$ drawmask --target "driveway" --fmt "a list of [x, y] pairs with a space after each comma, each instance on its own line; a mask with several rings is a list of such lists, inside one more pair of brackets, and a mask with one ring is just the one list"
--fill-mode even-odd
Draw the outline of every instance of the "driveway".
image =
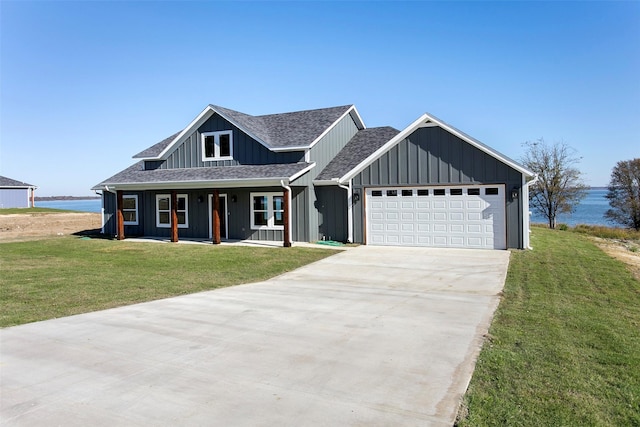
[[265, 282], [256, 283], [9, 328], [1, 330], [1, 420], [3, 425], [130, 426], [195, 425], [209, 426], [452, 426], [458, 404], [468, 385], [482, 341], [498, 303], [508, 265], [509, 251], [494, 251], [362, 246], [352, 249]]

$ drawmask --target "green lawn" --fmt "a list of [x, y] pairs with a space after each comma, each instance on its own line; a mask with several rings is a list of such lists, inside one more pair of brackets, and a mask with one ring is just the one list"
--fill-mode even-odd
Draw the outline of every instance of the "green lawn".
[[532, 237], [533, 251], [513, 251], [503, 297], [482, 350], [460, 413], [460, 426], [640, 426], [640, 284], [628, 271], [622, 263], [607, 256], [586, 237], [576, 233], [535, 228]]
[[69, 237], [0, 244], [0, 327], [3, 327], [108, 308], [222, 287], [259, 281], [281, 274], [335, 253], [326, 249], [302, 248], [266, 248], [129, 242], [101, 239], [86, 239]]

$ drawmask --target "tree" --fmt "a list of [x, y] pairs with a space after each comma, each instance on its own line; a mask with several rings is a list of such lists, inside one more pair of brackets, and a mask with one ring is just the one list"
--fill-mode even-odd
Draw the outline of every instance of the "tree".
[[636, 230], [640, 230], [640, 158], [624, 161], [619, 161], [613, 169], [608, 188], [608, 192], [606, 196], [609, 201], [610, 209], [605, 213], [605, 217], [610, 219], [617, 223]]
[[576, 166], [580, 160], [575, 150], [562, 141], [549, 145], [542, 138], [536, 141], [525, 142], [526, 151], [522, 161], [527, 168], [538, 175], [538, 179], [530, 188], [530, 206], [547, 219], [549, 227], [553, 229], [556, 227], [556, 218], [559, 213], [572, 213], [581, 200], [586, 196], [587, 187], [582, 180], [582, 173]]

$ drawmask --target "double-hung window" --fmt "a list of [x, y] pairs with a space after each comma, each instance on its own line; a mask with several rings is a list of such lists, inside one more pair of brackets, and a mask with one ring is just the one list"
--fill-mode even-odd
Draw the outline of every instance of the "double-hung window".
[[226, 131], [208, 132], [202, 133], [201, 137], [202, 139], [202, 161], [228, 160], [233, 158], [233, 133], [230, 129]]
[[275, 229], [279, 230], [284, 229], [284, 197], [282, 193], [251, 193], [251, 216], [252, 220], [251, 229]]
[[[171, 226], [171, 196], [168, 194], [156, 194], [156, 226], [160, 228], [167, 228]], [[179, 194], [177, 197], [177, 210], [178, 228], [188, 228], [188, 195], [184, 194]]]
[[123, 195], [123, 202], [122, 211], [124, 220], [123, 223], [125, 225], [138, 225], [138, 195]]

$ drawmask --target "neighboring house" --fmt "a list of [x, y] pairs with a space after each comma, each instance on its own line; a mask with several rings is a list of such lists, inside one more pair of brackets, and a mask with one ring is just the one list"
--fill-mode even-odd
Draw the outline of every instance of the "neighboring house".
[[276, 240], [288, 247], [292, 241], [315, 241], [324, 239], [378, 245], [489, 248], [527, 248], [529, 244], [528, 187], [535, 175], [512, 160], [428, 114], [424, 114], [402, 131], [388, 127], [366, 128], [354, 105], [270, 115], [253, 116], [210, 104], [184, 129], [134, 156], [139, 162], [93, 187], [103, 193], [103, 232], [122, 239], [126, 236], [148, 236], [168, 238], [176, 242], [179, 238], [210, 239], [216, 244], [225, 239]]
[[37, 186], [8, 178], [0, 175], [0, 208], [25, 208], [34, 207], [34, 193], [37, 188]]

